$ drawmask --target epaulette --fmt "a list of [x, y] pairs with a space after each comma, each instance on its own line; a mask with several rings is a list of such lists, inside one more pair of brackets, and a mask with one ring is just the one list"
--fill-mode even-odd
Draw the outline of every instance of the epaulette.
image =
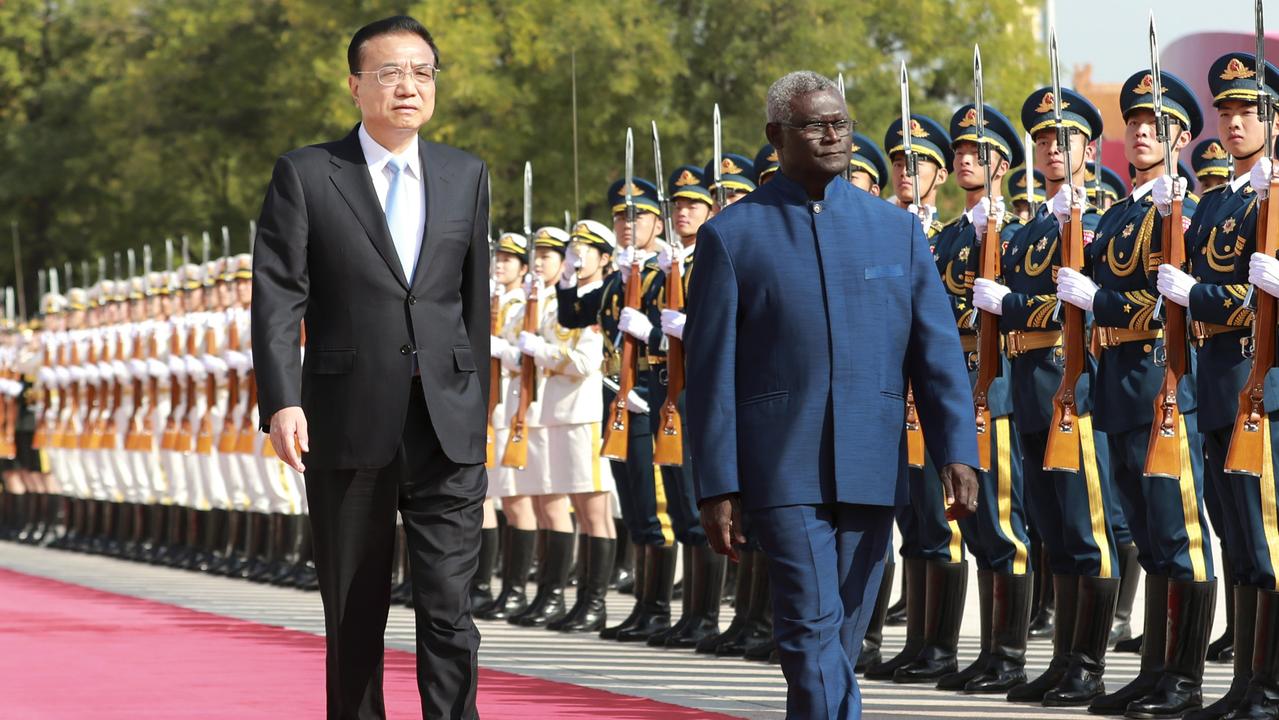
[[962, 220], [965, 214], [961, 214], [948, 221], [942, 225], [941, 229], [946, 229]]
[[[1201, 200], [1201, 196], [1197, 195], [1192, 192], [1187, 192], [1187, 199], [1193, 200], [1197, 205]], [[1222, 187], [1221, 185], [1217, 187]]]
[[1006, 226], [1015, 223], [1023, 223], [1022, 219], [1014, 213], [1005, 210], [1003, 221], [1003, 225]]
[[1229, 183], [1225, 183], [1208, 189], [1203, 192], [1199, 197], [1206, 197], [1210, 193], [1228, 187]]

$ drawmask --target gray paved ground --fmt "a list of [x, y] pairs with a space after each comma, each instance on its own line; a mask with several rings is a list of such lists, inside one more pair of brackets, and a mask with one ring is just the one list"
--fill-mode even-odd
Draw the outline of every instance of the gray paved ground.
[[[483, 638], [480, 661], [486, 667], [749, 718], [783, 718], [785, 687], [780, 671], [775, 666], [606, 642], [593, 637], [567, 636], [500, 623], [481, 623]], [[99, 557], [0, 543], [0, 567], [199, 610], [319, 634], [324, 632], [319, 595]], [[1095, 718], [1081, 711], [1054, 711], [1034, 706], [1012, 705], [996, 697], [966, 696], [915, 686], [862, 682], [867, 718], [985, 718], [992, 720], [1019, 718]], [[413, 651], [413, 616], [407, 608], [392, 608], [387, 630], [387, 646]], [[970, 597], [961, 643], [961, 663], [977, 654], [976, 582], [970, 582]], [[1137, 674], [1138, 657], [1111, 653], [1108, 664], [1107, 683], [1117, 688]], [[1211, 699], [1224, 693], [1229, 684], [1230, 666], [1209, 664], [1204, 694]], [[1033, 642], [1029, 654], [1029, 671], [1038, 672], [1047, 665], [1051, 651], [1047, 642]], [[886, 647], [892, 652], [902, 644], [903, 628], [887, 628]], [[630, 609], [629, 597], [610, 598], [610, 607], [620, 614]]]

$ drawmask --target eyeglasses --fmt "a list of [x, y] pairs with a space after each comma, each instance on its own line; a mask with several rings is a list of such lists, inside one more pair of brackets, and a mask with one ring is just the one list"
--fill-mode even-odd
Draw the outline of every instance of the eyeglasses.
[[853, 120], [839, 120], [830, 122], [817, 121], [800, 124], [782, 123], [786, 127], [799, 131], [800, 136], [809, 140], [816, 140], [824, 138], [829, 130], [834, 130], [836, 138], [844, 138], [849, 136], [858, 124]]
[[[399, 85], [407, 74], [403, 67], [395, 66], [386, 66], [374, 71], [358, 71], [354, 74], [361, 75], [371, 74], [375, 75], [379, 84], [383, 86], [391, 87]], [[419, 85], [428, 85], [434, 82], [436, 74], [440, 72], [439, 68], [429, 64], [421, 64], [413, 67], [411, 74], [412, 79]]]

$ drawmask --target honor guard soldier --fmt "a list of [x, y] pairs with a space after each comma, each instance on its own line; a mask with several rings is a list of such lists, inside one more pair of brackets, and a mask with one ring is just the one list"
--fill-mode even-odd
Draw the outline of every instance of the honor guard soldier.
[[[664, 511], [659, 514], [652, 453], [652, 436], [647, 416], [650, 410], [646, 350], [640, 348], [634, 379], [634, 388], [625, 399], [628, 415], [627, 460], [611, 462], [624, 521], [636, 553], [636, 603], [630, 615], [618, 625], [601, 630], [601, 637], [615, 640], [623, 629], [630, 640], [644, 639], [669, 625], [669, 587], [673, 587], [675, 555]], [[665, 278], [656, 263], [657, 240], [661, 230], [660, 209], [654, 184], [636, 177], [630, 189], [636, 210], [635, 237], [627, 220], [625, 180], [612, 183], [605, 198], [613, 214], [613, 230], [620, 249], [616, 258], [620, 269], [606, 278], [599, 289], [579, 296], [576, 289], [559, 289], [559, 320], [562, 328], [573, 329], [599, 324], [605, 343], [604, 423], [612, 422], [616, 391], [607, 388], [629, 369], [621, 367], [623, 336], [621, 321], [632, 264], [640, 265], [641, 306], [653, 304]]]
[[[1156, 82], [1148, 69], [1131, 75], [1122, 87], [1119, 105], [1126, 124], [1124, 149], [1127, 161], [1136, 169], [1134, 192], [1106, 211], [1087, 250], [1083, 273], [1063, 267], [1058, 273], [1057, 298], [1092, 313], [1100, 351], [1095, 379], [1095, 426], [1107, 435], [1114, 488], [1136, 548], [1120, 545], [1123, 596], [1135, 594], [1137, 569], [1130, 560], [1134, 553], [1146, 575], [1145, 630], [1142, 646], [1142, 673], [1124, 688], [1096, 700], [1089, 710], [1099, 714], [1121, 714], [1138, 705], [1147, 713], [1172, 717], [1186, 710], [1188, 697], [1197, 696], [1203, 668], [1202, 642], [1211, 625], [1214, 576], [1203, 497], [1203, 452], [1195, 401], [1193, 361], [1179, 381], [1177, 392], [1181, 426], [1178, 430], [1179, 477], [1169, 477], [1148, 473], [1151, 426], [1166, 373], [1156, 358], [1166, 352], [1162, 317], [1156, 316], [1158, 264], [1168, 252], [1167, 239], [1179, 242], [1196, 209], [1196, 199], [1189, 195], [1181, 206], [1181, 226], [1165, 234], [1178, 155], [1203, 128], [1202, 114], [1188, 85], [1165, 71]], [[1154, 104], [1155, 82], [1162, 87], [1160, 114], [1168, 116], [1167, 146], [1162, 142]]]
[[878, 197], [889, 178], [888, 163], [882, 151], [877, 144], [868, 137], [859, 133], [852, 133], [849, 179], [853, 185]]
[[[897, 507], [896, 518], [901, 537], [907, 616], [906, 646], [893, 658], [866, 666], [865, 676], [870, 679], [892, 679], [899, 682], [932, 682], [957, 669], [957, 659], [950, 639], [926, 635], [927, 607], [934, 602], [933, 610], [952, 609], [955, 593], [962, 609], [967, 577], [961, 533], [958, 523], [945, 518], [945, 505], [935, 467], [926, 457], [921, 467], [908, 468], [911, 503]], [[908, 172], [902, 119], [894, 120], [885, 134], [884, 146], [891, 164], [891, 176], [895, 202], [919, 217], [931, 248], [935, 249], [936, 238], [943, 225], [937, 218], [936, 199], [939, 187], [946, 182], [953, 157], [950, 137], [940, 124], [928, 117], [916, 114], [910, 116], [910, 135], [918, 169], [917, 179]], [[946, 600], [938, 594], [948, 587]], [[945, 630], [939, 622], [935, 629]]]
[[[779, 160], [776, 149], [770, 144], [766, 143], [756, 155], [753, 165], [753, 170], [756, 180], [756, 186], [762, 185], [770, 179], [780, 168]], [[704, 186], [711, 184], [709, 180], [703, 179]]]
[[[1241, 389], [1250, 385], [1253, 308], [1245, 302], [1249, 283], [1273, 297], [1279, 290], [1279, 283], [1273, 282], [1279, 262], [1259, 252], [1258, 221], [1271, 185], [1274, 164], [1266, 141], [1276, 133], [1273, 114], [1268, 129], [1260, 120], [1257, 58], [1248, 53], [1230, 53], [1213, 62], [1207, 78], [1218, 116], [1217, 132], [1224, 148], [1233, 158], [1233, 180], [1226, 186], [1205, 194], [1186, 237], [1191, 246], [1189, 274], [1165, 264], [1160, 267], [1159, 288], [1168, 300], [1189, 307], [1194, 335], [1203, 343], [1198, 354], [1199, 425], [1205, 437], [1206, 486], [1216, 489], [1222, 522], [1213, 517], [1234, 577], [1234, 677], [1227, 695], [1203, 709], [1203, 717], [1270, 718], [1279, 717], [1279, 585], [1275, 580], [1279, 562], [1279, 535], [1276, 529], [1276, 477], [1273, 471], [1273, 419], [1262, 423], [1263, 459], [1259, 468], [1230, 472], [1232, 434], [1240, 433], [1236, 420]], [[1266, 62], [1264, 90], [1273, 102], [1279, 70]], [[1265, 411], [1275, 410], [1267, 397]]]
[[1090, 163], [1086, 175], [1086, 186], [1088, 194], [1089, 203], [1098, 209], [1099, 214], [1104, 215], [1107, 210], [1122, 198], [1128, 195], [1128, 190], [1122, 178], [1114, 171], [1102, 165], [1100, 182], [1096, 178], [1096, 167], [1095, 163]]
[[[1000, 259], [1006, 285], [986, 278], [974, 281], [974, 305], [999, 316], [1010, 361], [1013, 407], [1022, 448], [1022, 474], [1027, 510], [1048, 552], [1056, 605], [1052, 662], [1038, 679], [1009, 691], [1010, 701], [1043, 703], [1048, 706], [1085, 704], [1103, 692], [1101, 674], [1119, 586], [1117, 551], [1106, 508], [1112, 503], [1105, 437], [1093, 431], [1090, 388], [1093, 367], [1085, 352], [1078, 380], [1067, 396], [1073, 400], [1070, 430], [1079, 438], [1079, 454], [1055, 460], [1059, 469], [1046, 469], [1054, 406], [1064, 375], [1064, 358], [1083, 349], [1063, 347], [1063, 326], [1054, 311], [1057, 304], [1054, 276], [1062, 264], [1063, 222], [1057, 217], [1080, 211], [1084, 242], [1089, 241], [1099, 216], [1090, 208], [1081, 212], [1085, 166], [1091, 142], [1101, 136], [1102, 120], [1095, 107], [1080, 94], [1064, 88], [1056, 99], [1052, 87], [1034, 91], [1022, 106], [1021, 121], [1034, 142], [1035, 168], [1044, 174], [1049, 202], [1019, 231]], [[1069, 146], [1059, 147], [1057, 109]]]
[[[724, 207], [730, 206], [757, 188], [755, 163], [743, 155], [735, 153], [724, 153], [720, 160], [719, 185], [715, 183], [714, 160], [707, 164], [703, 172], [704, 181], [713, 197], [718, 198], [717, 187], [723, 187]], [[770, 167], [776, 160], [768, 160], [763, 170], [770, 175], [777, 169]], [[713, 211], [718, 212], [724, 208], [716, 206]], [[775, 158], [775, 151], [771, 156]]]
[[1196, 145], [1190, 155], [1192, 165], [1196, 177], [1199, 183], [1199, 194], [1203, 195], [1212, 190], [1226, 185], [1230, 181], [1232, 170], [1232, 162], [1231, 157], [1217, 138], [1210, 138], [1201, 141]]
[[[616, 528], [612, 515], [613, 478], [600, 454], [601, 428], [599, 422], [603, 385], [601, 372], [604, 339], [598, 327], [565, 330], [556, 322], [554, 343], [546, 346], [543, 358], [573, 358], [573, 367], [584, 372], [579, 379], [561, 378], [566, 397], [572, 395], [575, 415], [583, 419], [552, 438], [552, 453], [558, 448], [568, 449], [573, 456], [559, 461], [577, 469], [574, 475], [581, 484], [571, 495], [579, 523], [576, 600], [565, 615], [547, 622], [548, 630], [571, 633], [598, 632], [604, 628], [607, 616], [605, 600], [616, 557]], [[590, 293], [602, 285], [611, 265], [615, 239], [613, 232], [597, 221], [581, 220], [574, 225], [560, 281], [560, 290], [576, 289], [581, 294]], [[594, 407], [594, 414], [588, 424], [584, 410]], [[595, 357], [595, 368], [588, 367], [586, 360]], [[588, 477], [592, 480], [589, 488], [585, 482]]]
[[[1009, 194], [1008, 199], [1011, 203], [1011, 210], [1024, 224], [1028, 222], [1032, 216], [1032, 201], [1026, 183], [1026, 168], [1020, 168], [1011, 172], [1008, 177]], [[1045, 201], [1045, 189], [1044, 176], [1037, 170], [1033, 170], [1033, 185], [1034, 201], [1036, 205]]]
[[[994, 379], [982, 390], [990, 421], [979, 442], [988, 444], [990, 465], [978, 475], [980, 498], [976, 513], [960, 522], [966, 546], [977, 560], [981, 629], [981, 654], [967, 669], [941, 677], [937, 688], [975, 693], [1003, 693], [1025, 681], [1025, 654], [1033, 586], [1020, 463], [1021, 449], [1012, 411], [1009, 382], [1011, 368], [996, 344], [994, 355], [987, 360], [996, 364]], [[949, 125], [954, 154], [952, 178], [965, 193], [965, 212], [945, 226], [935, 239], [935, 257], [967, 357], [970, 380], [976, 392], [979, 387], [981, 360], [978, 344], [978, 310], [971, 304], [974, 279], [983, 274], [979, 259], [992, 222], [1000, 248], [1010, 243], [1023, 224], [1016, 216], [1006, 212], [999, 192], [1008, 170], [1025, 162], [1021, 138], [1005, 115], [986, 105], [980, 115], [971, 103], [954, 112]], [[942, 630], [957, 638], [964, 598], [954, 596], [962, 584], [953, 580], [939, 593], [930, 586], [928, 603], [949, 603], [955, 610], [938, 613], [954, 625]], [[983, 162], [979, 142], [988, 147], [988, 166]], [[996, 197], [987, 198], [987, 186]], [[979, 117], [984, 127], [978, 134]], [[997, 612], [994, 599], [1001, 599]]]

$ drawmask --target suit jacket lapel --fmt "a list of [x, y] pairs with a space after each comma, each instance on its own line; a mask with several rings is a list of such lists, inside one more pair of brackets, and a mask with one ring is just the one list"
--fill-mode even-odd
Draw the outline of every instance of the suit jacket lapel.
[[430, 152], [431, 143], [419, 140], [419, 151], [425, 187], [426, 203], [426, 224], [412, 282], [412, 289], [420, 287], [431, 264], [429, 257], [438, 233], [443, 209], [448, 206], [449, 179], [444, 170], [447, 164], [438, 153]]
[[404, 275], [400, 260], [390, 233], [385, 216], [371, 181], [357, 133], [353, 130], [342, 143], [339, 153], [331, 157], [331, 161], [336, 167], [331, 176], [332, 181], [349, 206], [374, 246], [402, 286], [408, 288], [409, 284]]

